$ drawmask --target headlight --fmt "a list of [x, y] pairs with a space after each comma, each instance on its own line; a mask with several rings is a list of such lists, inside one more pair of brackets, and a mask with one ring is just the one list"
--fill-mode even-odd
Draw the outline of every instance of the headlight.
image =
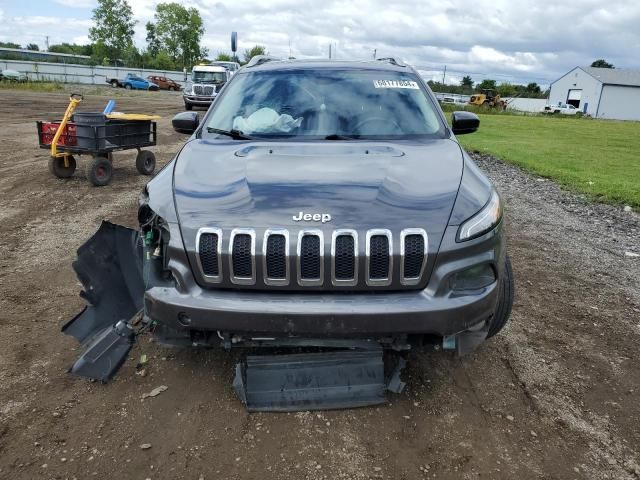
[[459, 229], [457, 241], [466, 241], [482, 235], [494, 228], [500, 222], [502, 215], [502, 207], [499, 195], [494, 189], [487, 204], [475, 215], [461, 225]]

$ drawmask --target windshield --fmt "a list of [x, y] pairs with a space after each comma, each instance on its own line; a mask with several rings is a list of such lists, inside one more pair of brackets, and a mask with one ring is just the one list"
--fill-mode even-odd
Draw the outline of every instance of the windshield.
[[245, 135], [264, 137], [291, 137], [340, 139], [438, 137], [444, 136], [444, 128], [430, 99], [421, 88], [415, 75], [411, 72], [316, 69], [246, 72], [240, 73], [230, 82], [223, 95], [217, 100], [206, 125], [209, 131], [237, 131]]
[[225, 72], [215, 72], [197, 71], [192, 72], [192, 81], [195, 83], [224, 83], [226, 80], [226, 76]]

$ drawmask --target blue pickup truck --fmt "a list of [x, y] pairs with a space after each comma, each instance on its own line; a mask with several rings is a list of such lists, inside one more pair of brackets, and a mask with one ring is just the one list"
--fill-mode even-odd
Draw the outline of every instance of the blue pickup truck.
[[152, 91], [159, 90], [159, 86], [152, 82], [137, 75], [129, 73], [122, 79], [112, 78], [107, 78], [106, 81], [109, 84], [114, 88], [120, 87], [122, 88], [129, 89], [150, 90]]

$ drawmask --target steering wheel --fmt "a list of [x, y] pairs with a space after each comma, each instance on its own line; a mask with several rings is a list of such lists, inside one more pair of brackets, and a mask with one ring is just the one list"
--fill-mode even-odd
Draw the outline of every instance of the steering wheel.
[[354, 131], [360, 133], [361, 128], [365, 125], [372, 123], [384, 123], [385, 126], [393, 125], [397, 131], [402, 131], [400, 126], [394, 119], [390, 119], [381, 117], [377, 117], [369, 117], [364, 119], [357, 123], [354, 127]]

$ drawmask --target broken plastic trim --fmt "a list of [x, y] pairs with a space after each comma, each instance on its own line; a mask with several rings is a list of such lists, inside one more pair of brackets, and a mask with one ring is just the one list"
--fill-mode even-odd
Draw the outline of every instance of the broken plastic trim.
[[117, 371], [125, 360], [138, 334], [134, 329], [134, 324], [143, 308], [143, 299], [145, 288], [142, 270], [143, 247], [138, 231], [103, 221], [97, 232], [77, 250], [78, 259], [72, 265], [83, 287], [81, 295], [89, 304], [77, 315], [62, 328], [62, 332], [77, 339], [87, 349], [70, 369], [71, 373], [103, 381], [109, 380]]
[[234, 389], [248, 411], [280, 411], [319, 410], [361, 407], [385, 403], [385, 390], [383, 354], [382, 348], [358, 351], [340, 351], [316, 353], [281, 355], [248, 356], [246, 360], [236, 365], [236, 375], [234, 381]]

